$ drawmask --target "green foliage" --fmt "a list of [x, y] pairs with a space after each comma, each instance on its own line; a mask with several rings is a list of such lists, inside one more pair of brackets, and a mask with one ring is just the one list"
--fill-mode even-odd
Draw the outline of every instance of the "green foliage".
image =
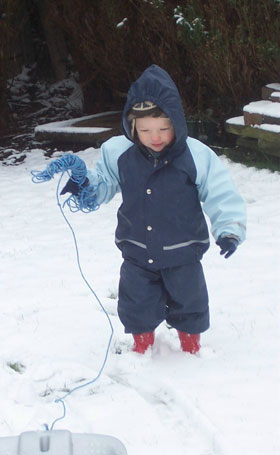
[[205, 23], [204, 18], [198, 17], [195, 6], [190, 4], [186, 6], [179, 6], [175, 8], [174, 13], [174, 17], [178, 26], [178, 36], [180, 40], [185, 43], [189, 46], [193, 46], [195, 47], [205, 45], [207, 38], [207, 32], [205, 28]]

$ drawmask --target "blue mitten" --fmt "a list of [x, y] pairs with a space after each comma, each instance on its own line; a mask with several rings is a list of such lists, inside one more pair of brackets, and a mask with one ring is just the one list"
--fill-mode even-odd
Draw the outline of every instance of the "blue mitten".
[[87, 186], [89, 185], [89, 181], [87, 177], [86, 179], [82, 185], [81, 185], [76, 182], [75, 182], [70, 178], [67, 182], [63, 189], [61, 190], [60, 194], [63, 195], [68, 192], [76, 196], [78, 196], [82, 189]]
[[229, 258], [236, 250], [239, 244], [239, 241], [237, 237], [233, 235], [229, 235], [224, 237], [219, 236], [218, 241], [217, 239], [216, 243], [221, 249], [220, 253], [221, 255], [225, 255], [225, 258]]

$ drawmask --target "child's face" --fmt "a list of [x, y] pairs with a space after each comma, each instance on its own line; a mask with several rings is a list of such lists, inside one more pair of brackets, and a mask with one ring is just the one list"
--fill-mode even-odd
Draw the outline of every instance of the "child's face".
[[174, 138], [175, 134], [173, 126], [169, 118], [160, 117], [156, 117], [146, 116], [148, 117], [138, 118], [137, 117], [135, 126], [140, 142], [145, 146], [157, 152], [161, 152], [166, 146], [170, 145]]

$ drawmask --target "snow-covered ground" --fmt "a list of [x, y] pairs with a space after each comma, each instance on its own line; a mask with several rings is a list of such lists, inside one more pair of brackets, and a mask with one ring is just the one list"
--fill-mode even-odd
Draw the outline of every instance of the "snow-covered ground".
[[[91, 214], [71, 213], [66, 208], [65, 213], [77, 237], [81, 265], [85, 276], [110, 315], [114, 331], [107, 362], [100, 378], [94, 383], [68, 396], [65, 401], [67, 412], [65, 419], [56, 423], [55, 429], [67, 429], [75, 433], [97, 433], [114, 435], [124, 443], [129, 455], [187, 455], [280, 455], [280, 399], [279, 371], [280, 273], [280, 174], [233, 164], [222, 157], [247, 204], [248, 216], [248, 239], [228, 261], [220, 256], [214, 241], [203, 262], [210, 295], [211, 315], [211, 328], [203, 335], [201, 352], [196, 357], [180, 351], [176, 332], [163, 324], [157, 329], [155, 347], [144, 356], [130, 352], [132, 338], [124, 333], [117, 316], [117, 296], [119, 269], [121, 262], [119, 250], [114, 246], [114, 233], [120, 196]], [[107, 317], [79, 273], [72, 234], [59, 209], [56, 198], [57, 177], [50, 182], [36, 185], [31, 181], [30, 170], [35, 169], [44, 170], [48, 162], [42, 150], [31, 150], [23, 164], [16, 166], [0, 166], [0, 273], [0, 369], [0, 436], [16, 435], [29, 430], [42, 430], [46, 422], [49, 426], [63, 413], [61, 403], [55, 403], [55, 399], [64, 396], [66, 391], [94, 379], [102, 366], [111, 332]], [[92, 167], [100, 152], [91, 148], [78, 153]]]

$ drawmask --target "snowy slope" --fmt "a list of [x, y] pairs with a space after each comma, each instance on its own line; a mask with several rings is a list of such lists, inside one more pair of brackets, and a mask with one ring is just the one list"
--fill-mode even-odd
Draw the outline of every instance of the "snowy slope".
[[[83, 272], [109, 314], [114, 328], [114, 335], [105, 369], [98, 381], [66, 398], [67, 418], [56, 423], [55, 429], [66, 428], [75, 433], [92, 432], [114, 435], [124, 443], [130, 455], [161, 455], [165, 454], [220, 455], [229, 454], [276, 455], [280, 453], [279, 426], [280, 422], [279, 347], [280, 207], [280, 175], [232, 163], [223, 158], [248, 206], [248, 238], [231, 259], [224, 260], [214, 242], [203, 262], [209, 289], [211, 310], [211, 328], [202, 337], [202, 350], [196, 357], [180, 351], [176, 332], [163, 324], [157, 329], [154, 349], [143, 356], [130, 352], [132, 338], [124, 333], [117, 316], [117, 296], [119, 269], [121, 262], [120, 254], [114, 243], [116, 212], [121, 200], [120, 195], [96, 212], [88, 214], [64, 212], [76, 233]], [[0, 383], [0, 436], [16, 435], [24, 431], [41, 429], [62, 415], [62, 405], [53, 401], [67, 391], [96, 377], [103, 362], [111, 331], [106, 316], [82, 279], [78, 270], [72, 234], [57, 205], [56, 198], [57, 177], [50, 182], [37, 185], [31, 182], [30, 169], [44, 170], [48, 162], [42, 150], [33, 150], [20, 166], [0, 166], [0, 268], [0, 346], [1, 366]], [[78, 153], [90, 168], [99, 156], [99, 151], [91, 148]]]

